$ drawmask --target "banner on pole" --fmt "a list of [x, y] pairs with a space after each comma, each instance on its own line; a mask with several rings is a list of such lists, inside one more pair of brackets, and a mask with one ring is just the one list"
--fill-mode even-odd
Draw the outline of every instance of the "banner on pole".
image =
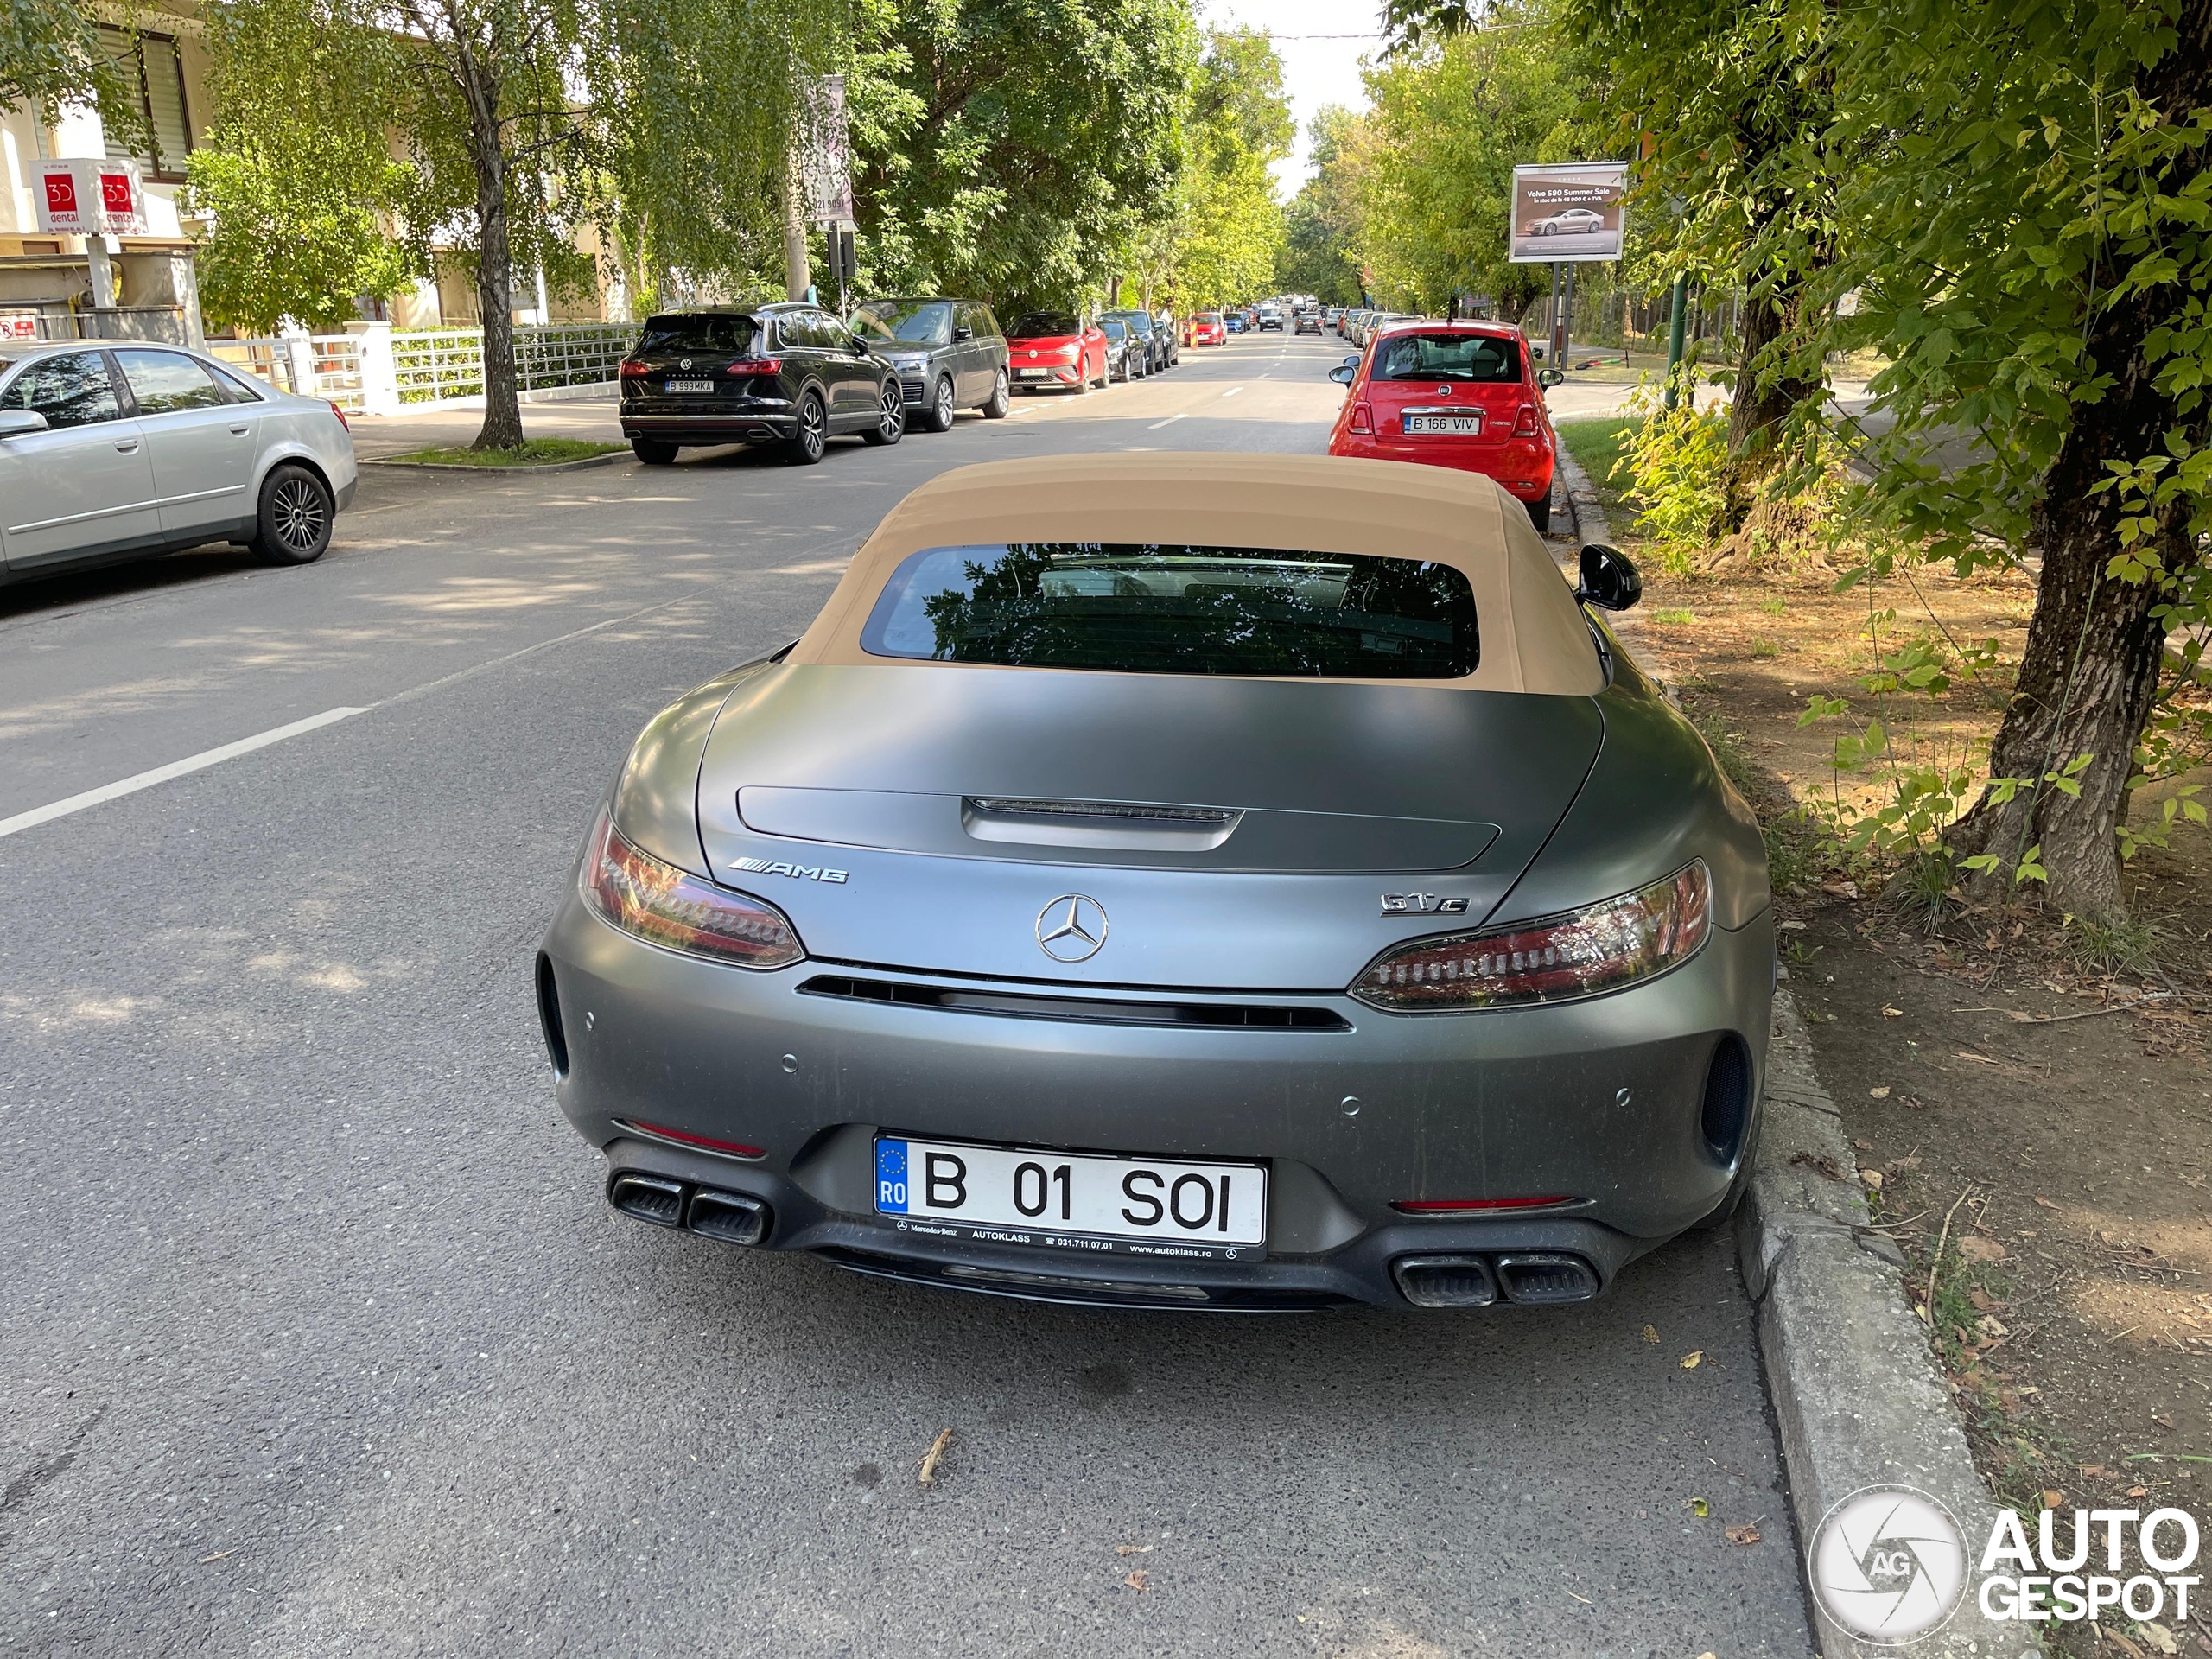
[[844, 76], [828, 73], [808, 83], [802, 90], [799, 111], [804, 141], [803, 174], [809, 206], [809, 222], [819, 226], [850, 224], [854, 219]]
[[1512, 263], [1593, 262], [1619, 260], [1624, 245], [1627, 162], [1520, 165], [1514, 169], [1512, 209], [1509, 226], [1509, 261]]

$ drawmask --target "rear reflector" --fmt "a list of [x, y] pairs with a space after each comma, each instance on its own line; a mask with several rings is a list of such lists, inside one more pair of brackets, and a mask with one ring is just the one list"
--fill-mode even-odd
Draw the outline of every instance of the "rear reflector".
[[1415, 1306], [1432, 1307], [1478, 1307], [1491, 1305], [1497, 1298], [1497, 1287], [1488, 1267], [1481, 1257], [1471, 1255], [1421, 1255], [1398, 1258], [1392, 1265], [1392, 1272], [1402, 1294]]
[[748, 1160], [757, 1160], [766, 1156], [765, 1150], [759, 1147], [721, 1140], [683, 1130], [634, 1120], [615, 1119], [618, 1126], [646, 1137], [687, 1147]]
[[1554, 1206], [1576, 1201], [1568, 1194], [1513, 1198], [1460, 1199], [1423, 1199], [1392, 1201], [1391, 1208], [1409, 1215], [1433, 1215], [1523, 1210]]

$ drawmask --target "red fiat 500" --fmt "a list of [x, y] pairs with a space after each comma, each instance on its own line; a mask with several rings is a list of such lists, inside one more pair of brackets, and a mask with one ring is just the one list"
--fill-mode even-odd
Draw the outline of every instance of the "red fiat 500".
[[1083, 392], [1108, 382], [1108, 341], [1103, 331], [1071, 314], [1031, 313], [1018, 319], [1007, 334], [1008, 375], [1014, 390], [1055, 388]]
[[1536, 529], [1548, 531], [1556, 444], [1542, 391], [1560, 378], [1553, 370], [1533, 373], [1528, 344], [1518, 328], [1505, 323], [1424, 322], [1398, 323], [1374, 337], [1358, 365], [1340, 366], [1331, 376], [1350, 388], [1330, 439], [1331, 455], [1406, 461], [1485, 474], [1523, 502]]
[[1192, 321], [1192, 344], [1197, 346], [1211, 346], [1224, 345], [1228, 331], [1224, 319], [1220, 313], [1200, 313]]

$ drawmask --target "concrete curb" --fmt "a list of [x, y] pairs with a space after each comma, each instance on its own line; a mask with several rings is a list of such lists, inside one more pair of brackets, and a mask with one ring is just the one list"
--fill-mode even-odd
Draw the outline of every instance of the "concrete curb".
[[[1974, 1601], [1975, 1567], [1998, 1511], [1970, 1454], [1955, 1403], [1901, 1283], [1904, 1256], [1895, 1242], [1873, 1230], [1837, 1107], [1817, 1079], [1807, 1027], [1785, 988], [1777, 995], [1760, 1144], [1737, 1233], [1743, 1273], [1757, 1311], [1757, 1329], [1785, 1462], [1799, 1538], [1807, 1548], [1827, 1510], [1859, 1488], [1885, 1483], [1915, 1486], [1947, 1504], [1964, 1532], [1969, 1567], [1966, 1598], [1947, 1627], [1910, 1646], [1911, 1659], [2005, 1659], [2041, 1650], [2033, 1627], [1986, 1619]], [[1900, 1650], [1861, 1643], [1828, 1620], [1815, 1599], [1814, 1610], [1824, 1659], [1870, 1659]]]
[[362, 457], [358, 464], [410, 471], [442, 471], [493, 476], [556, 473], [604, 466], [632, 459], [631, 451], [625, 449], [568, 461], [511, 466], [408, 461], [389, 457]]

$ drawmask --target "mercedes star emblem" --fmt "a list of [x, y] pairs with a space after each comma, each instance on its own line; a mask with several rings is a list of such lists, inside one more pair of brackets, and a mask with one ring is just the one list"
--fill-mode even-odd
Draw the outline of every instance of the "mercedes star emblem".
[[1058, 963], [1073, 963], [1087, 960], [1103, 948], [1108, 936], [1108, 918], [1102, 906], [1091, 897], [1073, 894], [1058, 896], [1046, 904], [1038, 916], [1034, 931], [1043, 952]]

